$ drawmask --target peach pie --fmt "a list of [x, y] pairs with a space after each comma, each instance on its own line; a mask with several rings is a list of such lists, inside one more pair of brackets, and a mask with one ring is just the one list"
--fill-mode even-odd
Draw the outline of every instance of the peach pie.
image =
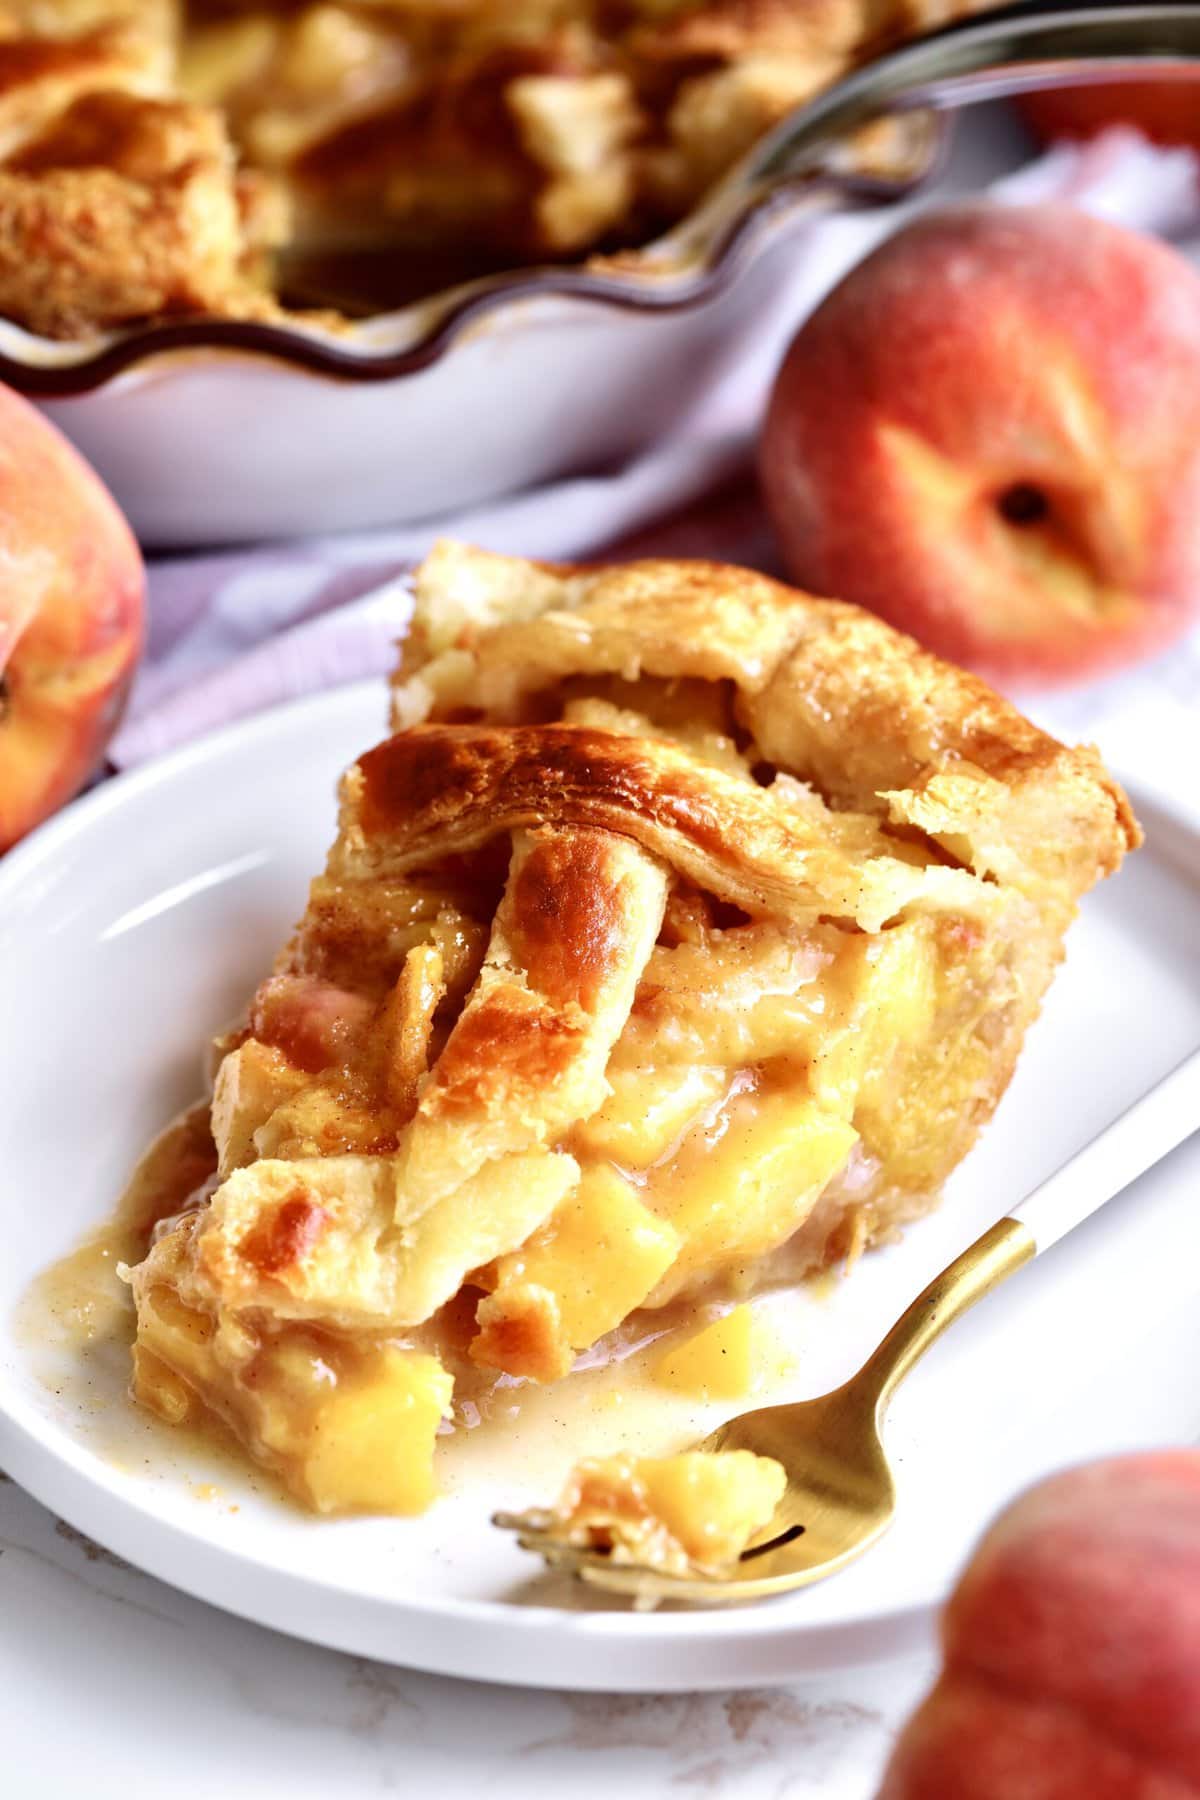
[[[311, 1508], [417, 1510], [432, 1496], [435, 1434], [496, 1384], [571, 1382], [573, 1365], [666, 1308], [684, 1319], [859, 1254], [929, 1208], [1003, 1094], [1082, 895], [1138, 838], [1126, 801], [1091, 750], [1061, 747], [973, 677], [937, 661], [875, 618], [736, 568], [661, 561], [598, 569], [538, 565], [442, 543], [416, 575], [416, 616], [393, 688], [393, 733], [344, 775], [338, 835], [297, 929], [222, 1051], [211, 1105], [218, 1173], [130, 1273], [138, 1310], [135, 1392], [169, 1420], [210, 1409]], [[647, 1513], [647, 1480], [661, 1499], [709, 1474], [626, 1469], [625, 1502]], [[583, 1497], [614, 1491], [611, 1467], [583, 1482]], [[743, 1500], [753, 1513], [771, 1482], [757, 1471]]]
[[849, 68], [897, 39], [976, 8], [972, 0], [0, 0], [0, 311], [39, 332], [59, 337], [180, 314], [271, 315], [279, 299], [337, 297], [367, 311], [511, 262], [563, 259], [639, 244], [682, 216], [762, 133]]

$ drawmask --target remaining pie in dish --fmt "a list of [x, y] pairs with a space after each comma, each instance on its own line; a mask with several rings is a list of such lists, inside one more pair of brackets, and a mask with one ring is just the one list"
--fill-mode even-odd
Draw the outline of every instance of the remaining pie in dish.
[[483, 1417], [496, 1384], [567, 1381], [581, 1351], [595, 1357], [650, 1314], [681, 1319], [861, 1252], [928, 1208], [1003, 1094], [1081, 895], [1138, 840], [1126, 800], [1091, 750], [1062, 748], [984, 686], [856, 608], [811, 598], [747, 571], [693, 562], [553, 569], [443, 543], [416, 576], [416, 616], [394, 687], [394, 732], [343, 777], [339, 834], [298, 927], [222, 1052], [211, 1106], [218, 1172], [130, 1273], [138, 1311], [135, 1394], [169, 1420], [208, 1408], [314, 1509], [416, 1510], [431, 1497], [434, 1436], [451, 1408]]
[[[763, 132], [850, 67], [901, 37], [977, 9], [978, 0], [273, 0], [0, 0], [0, 311], [42, 333], [64, 337], [136, 321], [189, 314], [270, 315], [275, 299], [354, 289], [355, 310], [378, 309], [492, 266], [586, 255], [642, 243], [681, 216]], [[327, 259], [366, 251], [388, 254], [331, 265]], [[294, 253], [272, 272], [271, 251]]]
[[0, 0], [0, 310], [39, 333], [70, 335], [129, 319], [203, 313], [250, 313], [264, 309], [268, 251], [285, 235], [283, 198], [258, 175], [240, 167], [220, 113], [188, 102], [173, 89], [177, 15], [168, 0], [5, 4]]

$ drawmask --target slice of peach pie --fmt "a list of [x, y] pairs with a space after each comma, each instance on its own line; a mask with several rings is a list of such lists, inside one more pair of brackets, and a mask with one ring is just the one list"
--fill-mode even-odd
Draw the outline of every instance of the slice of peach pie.
[[[311, 1508], [416, 1511], [432, 1498], [435, 1436], [456, 1406], [476, 1417], [496, 1384], [568, 1381], [576, 1358], [627, 1338], [657, 1308], [677, 1319], [858, 1254], [928, 1208], [1003, 1094], [1081, 895], [1138, 840], [1127, 803], [1092, 751], [1062, 748], [973, 677], [941, 663], [871, 616], [730, 567], [666, 562], [559, 569], [441, 544], [416, 576], [416, 616], [394, 687], [394, 732], [343, 777], [339, 834], [299, 925], [220, 1060], [211, 1107], [218, 1176], [130, 1274], [137, 1303], [136, 1396], [169, 1420], [209, 1408]], [[631, 1488], [644, 1532], [649, 1489], [635, 1470]], [[654, 1493], [689, 1487], [656, 1467]], [[575, 1487], [594, 1512], [596, 1479]]]

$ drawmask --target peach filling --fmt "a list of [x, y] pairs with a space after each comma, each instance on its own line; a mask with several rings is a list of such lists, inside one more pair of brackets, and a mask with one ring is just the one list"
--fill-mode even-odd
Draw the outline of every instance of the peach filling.
[[[498, 1380], [553, 1382], [638, 1312], [682, 1301], [737, 1298], [760, 1287], [786, 1244], [787, 1277], [827, 1261], [833, 1235], [845, 1231], [846, 1207], [827, 1201], [859, 1156], [855, 1111], [886, 1089], [889, 1061], [927, 1031], [934, 1001], [930, 943], [919, 920], [872, 939], [821, 924], [787, 942], [749, 922], [667, 931], [648, 963], [632, 1014], [609, 1063], [607, 1098], [562, 1141], [579, 1166], [579, 1180], [522, 1246], [470, 1272], [456, 1301], [398, 1342], [382, 1333], [322, 1329], [268, 1318], [254, 1309], [210, 1315], [163, 1281], [140, 1304], [134, 1392], [152, 1411], [177, 1422], [200, 1404], [221, 1419], [304, 1503], [322, 1512], [368, 1509], [410, 1514], [431, 1503], [434, 1440], [455, 1388], [483, 1399]], [[302, 1058], [252, 1038], [227, 1063], [213, 1110], [229, 1164], [245, 1166], [272, 1150], [300, 1112], [312, 1113], [321, 1088], [301, 1066], [322, 1036], [341, 1043], [361, 1029], [362, 1005], [327, 983], [305, 980], [270, 996], [272, 1034], [305, 1051]], [[736, 1314], [700, 1337], [666, 1384], [734, 1401], [753, 1388], [749, 1339]]]
[[172, 1424], [185, 1422], [198, 1404], [223, 1421], [263, 1464], [275, 1470], [302, 1503], [320, 1513], [363, 1510], [413, 1515], [426, 1509], [434, 1498], [433, 1441], [451, 1400], [453, 1381], [435, 1357], [384, 1340], [351, 1342], [299, 1327], [258, 1337], [244, 1321], [219, 1320], [182, 1302], [171, 1288], [160, 1284], [143, 1296], [134, 1359], [133, 1394], [143, 1404]]

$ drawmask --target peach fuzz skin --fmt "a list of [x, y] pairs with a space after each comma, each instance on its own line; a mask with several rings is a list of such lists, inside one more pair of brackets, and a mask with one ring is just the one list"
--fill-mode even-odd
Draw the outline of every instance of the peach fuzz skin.
[[802, 587], [865, 605], [944, 656], [1007, 686], [1050, 685], [1112, 671], [1171, 643], [1200, 611], [1200, 276], [1167, 246], [1063, 207], [1006, 208], [986, 205], [950, 209], [914, 222], [865, 261], [825, 301], [794, 340], [773, 391], [761, 448], [763, 486], [791, 573]]
[[1058, 1475], [1020, 1498], [986, 1535], [949, 1603], [943, 1621], [944, 1673], [897, 1745], [878, 1800], [1155, 1800], [1194, 1800], [1200, 1793], [1200, 1453], [1179, 1451], [1122, 1457]]
[[118, 721], [140, 653], [145, 611], [145, 577], [136, 541], [114, 501], [86, 462], [50, 423], [19, 396], [0, 388], [0, 653], [0, 851], [8, 847], [76, 793], [94, 769]]

